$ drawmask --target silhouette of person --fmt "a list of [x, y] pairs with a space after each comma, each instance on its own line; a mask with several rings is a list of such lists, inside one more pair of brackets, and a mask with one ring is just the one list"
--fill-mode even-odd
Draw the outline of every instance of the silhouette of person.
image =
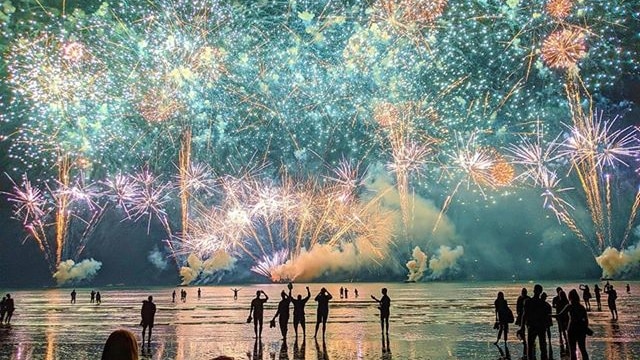
[[494, 344], [497, 345], [502, 334], [504, 338], [505, 345], [507, 344], [509, 327], [508, 326], [509, 322], [513, 320], [512, 315], [507, 302], [502, 291], [497, 293], [497, 297], [494, 302], [495, 314], [496, 321], [498, 324], [498, 333], [497, 338]]
[[15, 310], [15, 306], [14, 299], [10, 297], [12, 296], [10, 294], [6, 294], [5, 306], [6, 310], [6, 315], [5, 322], [6, 324], [10, 324], [12, 317], [13, 314]]
[[543, 289], [539, 283], [534, 286], [534, 294], [532, 298], [525, 300], [522, 318], [521, 331], [526, 325], [527, 335], [527, 359], [535, 359], [536, 338], [539, 341], [540, 360], [548, 360], [547, 354], [546, 333], [548, 320], [547, 319], [549, 315], [544, 301], [542, 301], [540, 297]]
[[630, 294], [631, 290], [630, 288], [630, 284], [628, 282], [626, 285], [626, 290], [627, 294]]
[[387, 288], [382, 288], [381, 292], [382, 296], [379, 300], [375, 296], [371, 295], [371, 298], [379, 304], [378, 308], [380, 311], [380, 317], [381, 331], [384, 339], [384, 333], [388, 338], [389, 330], [389, 326], [390, 306], [391, 300], [387, 293]]
[[504, 352], [503, 349], [496, 343], [493, 344], [498, 348], [500, 355], [499, 360], [510, 360], [510, 353], [508, 348], [505, 343], [505, 345]]
[[90, 303], [94, 303], [95, 301], [95, 297], [96, 293], [95, 290], [92, 290], [90, 294]]
[[570, 356], [571, 360], [577, 360], [576, 347], [578, 347], [581, 354], [582, 360], [588, 360], [589, 358], [586, 348], [586, 336], [588, 331], [588, 316], [586, 308], [580, 303], [580, 297], [575, 289], [572, 289], [569, 293], [568, 297], [569, 303], [557, 316], [568, 314], [569, 316], [568, 335]]
[[101, 304], [101, 295], [99, 291], [97, 292], [96, 293], [96, 304]]
[[153, 297], [149, 295], [148, 300], [144, 300], [142, 305], [141, 312], [141, 321], [140, 325], [143, 327], [142, 332], [142, 349], [144, 347], [145, 332], [148, 326], [149, 329], [147, 341], [147, 347], [150, 348], [150, 341], [152, 334], [152, 330], [154, 325], [154, 321], [156, 310], [156, 306], [153, 302]]
[[354, 293], [356, 300], [359, 296], [359, 294], [357, 288], [354, 289]]
[[611, 285], [610, 285], [609, 281], [607, 281], [604, 287], [604, 292], [606, 293]]
[[524, 311], [524, 305], [527, 300], [530, 299], [526, 288], [522, 288], [521, 295], [517, 298], [516, 307], [516, 316], [515, 325], [521, 327], [515, 334], [522, 340], [523, 346], [523, 353], [526, 354], [527, 350], [527, 342], [526, 338], [525, 329], [522, 322], [522, 318]]
[[172, 295], [172, 303], [175, 303], [176, 297], [176, 292], [177, 291], [173, 290]]
[[607, 300], [608, 306], [612, 316], [613, 321], [618, 319], [617, 306], [616, 307], [617, 291], [614, 289], [613, 285], [609, 285], [608, 291], [606, 291], [607, 295], [608, 295]]
[[281, 293], [281, 299], [278, 305], [277, 310], [272, 320], [272, 323], [278, 316], [278, 321], [282, 337], [282, 338], [286, 343], [286, 337], [288, 330], [288, 323], [290, 315], [291, 293], [293, 287], [291, 283], [289, 283], [288, 286], [289, 291], [288, 295], [284, 290]]
[[590, 300], [592, 296], [588, 285], [584, 284], [580, 284], [582, 285], [579, 285], [579, 289], [583, 291], [583, 295], [582, 295], [587, 311], [591, 311], [590, 302]]
[[343, 299], [344, 297], [344, 288], [342, 287], [340, 287], [340, 299]]
[[199, 287], [197, 291], [197, 297], [199, 301], [201, 298], [201, 290]]
[[138, 360], [138, 348], [137, 341], [134, 334], [127, 330], [121, 329], [111, 333], [104, 346], [101, 359], [104, 360]]
[[569, 321], [569, 315], [567, 314], [559, 315], [564, 308], [569, 304], [566, 294], [560, 286], [556, 288], [557, 295], [553, 298], [552, 303], [552, 307], [555, 308], [556, 318], [558, 326], [559, 335], [560, 351], [561, 355], [565, 353], [568, 349], [568, 344], [567, 329]]
[[317, 308], [317, 318], [316, 322], [314, 338], [317, 337], [317, 333], [319, 328], [320, 323], [322, 323], [322, 328], [323, 340], [325, 335], [326, 329], [326, 324], [328, 316], [329, 310], [329, 302], [332, 298], [332, 295], [323, 287], [320, 292], [315, 298], [315, 301], [318, 303]]
[[6, 301], [6, 297], [4, 295], [0, 301], [0, 325], [4, 323], [5, 314], [7, 313]]
[[594, 286], [594, 293], [596, 301], [597, 309], [599, 311], [601, 311], [601, 290], [597, 283]]
[[76, 303], [76, 296], [77, 294], [75, 289], [74, 288], [70, 294], [71, 298], [71, 302], [69, 303], [74, 304]]
[[344, 298], [347, 299], [348, 299], [348, 289], [346, 288], [344, 288]]
[[230, 290], [234, 291], [232, 292], [234, 293], [233, 298], [235, 300], [237, 300], [238, 296], [238, 293], [240, 289], [234, 288]]
[[293, 318], [294, 329], [296, 336], [296, 340], [298, 336], [298, 324], [300, 324], [302, 328], [303, 334], [303, 340], [306, 336], [305, 319], [305, 306], [311, 295], [309, 287], [307, 285], [306, 289], [307, 291], [307, 295], [304, 299], [300, 294], [297, 295], [297, 299], [291, 298], [291, 303], [292, 301], [294, 307]]
[[540, 297], [543, 302], [544, 302], [546, 315], [545, 319], [547, 323], [546, 326], [546, 332], [548, 348], [549, 359], [553, 359], [553, 352], [551, 338], [551, 326], [553, 325], [552, 314], [552, 306], [546, 301], [547, 297], [547, 293], [543, 292]]
[[[263, 325], [263, 319], [264, 305], [268, 299], [268, 295], [261, 290], [257, 290], [256, 293], [256, 298], [252, 299], [249, 317], [253, 317], [254, 331], [256, 338], [261, 338], [261, 336]], [[264, 294], [265, 298], [261, 298], [261, 294]]]

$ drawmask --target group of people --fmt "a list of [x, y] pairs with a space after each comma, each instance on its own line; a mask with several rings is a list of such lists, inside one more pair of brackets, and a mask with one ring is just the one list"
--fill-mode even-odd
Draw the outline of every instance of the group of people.
[[[101, 295], [99, 291], [91, 290], [90, 295], [90, 303], [102, 304], [101, 303]], [[72, 304], [76, 304], [77, 297], [77, 293], [75, 289], [74, 288], [70, 294], [71, 299], [70, 302]]]
[[[187, 298], [187, 291], [184, 289], [180, 289], [180, 299], [183, 303], [186, 302]], [[172, 294], [172, 303], [175, 303], [176, 299], [176, 291], [174, 290]], [[202, 298], [201, 297], [201, 291], [199, 287], [198, 292], [198, 299]]]
[[[340, 299], [348, 299], [349, 290], [345, 287], [340, 287]], [[357, 288], [353, 290], [355, 291], [354, 292], [355, 298], [359, 298], [359, 294]]]
[[10, 324], [15, 308], [14, 301], [10, 294], [5, 294], [0, 301], [0, 325], [5, 324]]
[[[567, 295], [561, 287], [556, 288], [556, 294], [550, 305], [547, 301], [547, 295], [540, 284], [535, 284], [533, 291], [533, 297], [529, 296], [526, 288], [522, 289], [516, 303], [516, 314], [515, 318], [502, 292], [498, 292], [497, 297], [494, 303], [496, 320], [494, 328], [498, 330], [496, 346], [503, 336], [506, 347], [509, 324], [514, 323], [519, 327], [516, 334], [523, 344], [523, 352], [528, 359], [535, 359], [537, 341], [541, 360], [546, 360], [552, 358], [553, 350], [551, 346], [551, 327], [555, 318], [558, 325], [560, 348], [561, 355], [568, 353], [572, 360], [577, 359], [577, 353], [579, 349], [582, 360], [588, 360], [589, 356], [586, 349], [586, 337], [593, 334], [589, 326], [588, 312], [591, 308], [590, 300], [592, 296], [588, 285], [579, 285], [585, 305], [582, 305], [578, 290], [572, 288]], [[607, 302], [613, 319], [618, 320], [616, 305], [617, 294], [612, 285], [607, 282], [603, 290], [608, 296]], [[594, 289], [598, 310], [601, 310], [601, 290], [596, 283]]]

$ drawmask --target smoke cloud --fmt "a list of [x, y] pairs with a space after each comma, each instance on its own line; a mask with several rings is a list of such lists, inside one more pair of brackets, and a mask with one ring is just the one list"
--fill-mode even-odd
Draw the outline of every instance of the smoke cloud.
[[442, 245], [438, 250], [438, 254], [430, 259], [429, 264], [429, 268], [431, 272], [430, 278], [435, 279], [439, 279], [446, 275], [450, 275], [458, 270], [457, 260], [464, 254], [464, 250], [462, 246], [458, 246], [454, 249], [444, 245]]
[[149, 252], [147, 259], [159, 270], [163, 271], [167, 269], [168, 267], [168, 263], [166, 260], [166, 258], [162, 252], [161, 252], [156, 248], [153, 249], [153, 250]]
[[421, 280], [427, 267], [427, 255], [421, 250], [419, 246], [416, 246], [413, 250], [412, 255], [413, 259], [407, 262], [406, 265], [409, 271], [407, 281], [414, 282]]
[[187, 259], [187, 266], [180, 267], [180, 275], [182, 279], [182, 285], [186, 285], [195, 282], [208, 282], [218, 274], [223, 271], [229, 271], [233, 269], [235, 265], [236, 259], [224, 251], [220, 250], [204, 261], [194, 254], [190, 254]]
[[78, 283], [86, 280], [90, 280], [95, 276], [102, 266], [102, 262], [92, 259], [86, 259], [78, 263], [71, 259], [61, 262], [53, 276], [53, 277], [59, 285]]
[[640, 269], [640, 247], [636, 246], [632, 246], [624, 250], [620, 250], [610, 247], [606, 248], [600, 256], [596, 257], [596, 261], [603, 271], [603, 277], [612, 277], [616, 278], [628, 276], [638, 272]]

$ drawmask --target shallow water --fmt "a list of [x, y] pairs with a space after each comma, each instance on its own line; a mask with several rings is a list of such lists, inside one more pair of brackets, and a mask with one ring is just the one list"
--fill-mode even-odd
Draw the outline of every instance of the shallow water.
[[[494, 318], [492, 305], [497, 291], [504, 291], [510, 306], [515, 310], [515, 301], [523, 284], [531, 290], [533, 284], [497, 283], [351, 283], [347, 284], [310, 284], [313, 297], [323, 285], [333, 294], [325, 342], [314, 342], [315, 304], [312, 298], [307, 307], [307, 338], [295, 343], [293, 330], [290, 326], [287, 345], [283, 347], [278, 328], [270, 329], [267, 321], [273, 316], [283, 284], [241, 286], [238, 300], [234, 301], [229, 286], [201, 286], [203, 297], [197, 300], [197, 287], [188, 287], [187, 303], [171, 303], [172, 288], [101, 288], [102, 305], [89, 304], [89, 289], [78, 289], [78, 304], [69, 304], [71, 289], [29, 290], [11, 291], [17, 307], [11, 326], [0, 327], [0, 359], [99, 359], [103, 345], [110, 332], [118, 328], [128, 328], [140, 338], [140, 309], [142, 300], [152, 294], [158, 308], [150, 352], [145, 355], [145, 359], [211, 359], [219, 355], [226, 355], [241, 359], [501, 359], [500, 350], [492, 344], [496, 334], [492, 327]], [[621, 283], [614, 283], [619, 294], [618, 302], [619, 320], [612, 323], [603, 295], [604, 310], [590, 312], [591, 327], [596, 334], [587, 340], [591, 359], [640, 359], [640, 311], [640, 282], [631, 282], [632, 294], [626, 294]], [[265, 309], [265, 326], [261, 343], [255, 344], [252, 325], [246, 324], [250, 301], [257, 289], [264, 289], [270, 297]], [[390, 328], [389, 353], [381, 340], [376, 304], [369, 299], [371, 294], [379, 297], [381, 287], [387, 287], [392, 301]], [[516, 339], [512, 328], [508, 345], [512, 359], [520, 359], [523, 349]], [[576, 288], [578, 283], [542, 283], [552, 298], [558, 285], [567, 289]], [[559, 359], [556, 325], [552, 328], [554, 356]], [[339, 299], [340, 285], [349, 287], [349, 299]], [[293, 295], [304, 292], [304, 286], [296, 285]], [[359, 289], [359, 299], [354, 298], [353, 288]]]

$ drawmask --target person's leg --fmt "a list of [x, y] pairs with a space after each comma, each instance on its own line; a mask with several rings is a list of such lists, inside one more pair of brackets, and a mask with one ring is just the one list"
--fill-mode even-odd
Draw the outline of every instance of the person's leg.
[[150, 347], [150, 342], [152, 335], [152, 330], [153, 326], [151, 325], [149, 327], [148, 338], [148, 342], [147, 343], [149, 349]]
[[258, 338], [258, 319], [259, 318], [255, 317], [255, 313], [254, 315], [254, 330], [255, 338]]
[[569, 347], [570, 359], [573, 360], [577, 360], [576, 349], [576, 343], [577, 341], [574, 335], [570, 334], [569, 333], [568, 339], [569, 343]]
[[259, 333], [258, 337], [261, 338], [261, 335], [263, 327], [263, 318], [264, 317], [260, 316], [259, 321]]
[[385, 317], [386, 331], [387, 337], [389, 333], [389, 316], [388, 313]]
[[306, 332], [305, 323], [306, 321], [304, 316], [300, 319], [300, 323], [303, 331], [303, 342], [305, 337], [306, 339]]
[[535, 353], [535, 338], [536, 334], [535, 333], [531, 328], [527, 328], [527, 345], [528, 343], [527, 349], [527, 353], [528, 359], [534, 359]]
[[146, 324], [143, 325], [142, 334], [141, 343], [142, 347], [144, 347], [145, 339], [146, 330], [147, 326]]
[[298, 337], [298, 330], [299, 318], [295, 316], [294, 317], [293, 323], [294, 327], [294, 330], [296, 338]]
[[577, 339], [578, 346], [580, 350], [582, 360], [589, 360], [589, 357], [586, 348], [586, 335], [585, 337], [584, 335]]
[[538, 333], [541, 360], [548, 360], [548, 356], [546, 336], [546, 330], [543, 330]]
[[323, 338], [324, 340], [326, 329], [326, 324], [328, 316], [328, 313], [324, 314], [323, 313], [322, 326], [322, 332]]
[[503, 325], [501, 322], [499, 325], [497, 337], [495, 342], [493, 343], [496, 345], [497, 345], [501, 337], [503, 330]]
[[509, 331], [508, 323], [505, 323], [503, 327], [503, 330], [505, 345], [507, 341], [508, 329]]
[[319, 326], [322, 320], [322, 315], [319, 311], [317, 314], [317, 318], [316, 322], [315, 331], [314, 337], [317, 337], [317, 333], [319, 328]]

